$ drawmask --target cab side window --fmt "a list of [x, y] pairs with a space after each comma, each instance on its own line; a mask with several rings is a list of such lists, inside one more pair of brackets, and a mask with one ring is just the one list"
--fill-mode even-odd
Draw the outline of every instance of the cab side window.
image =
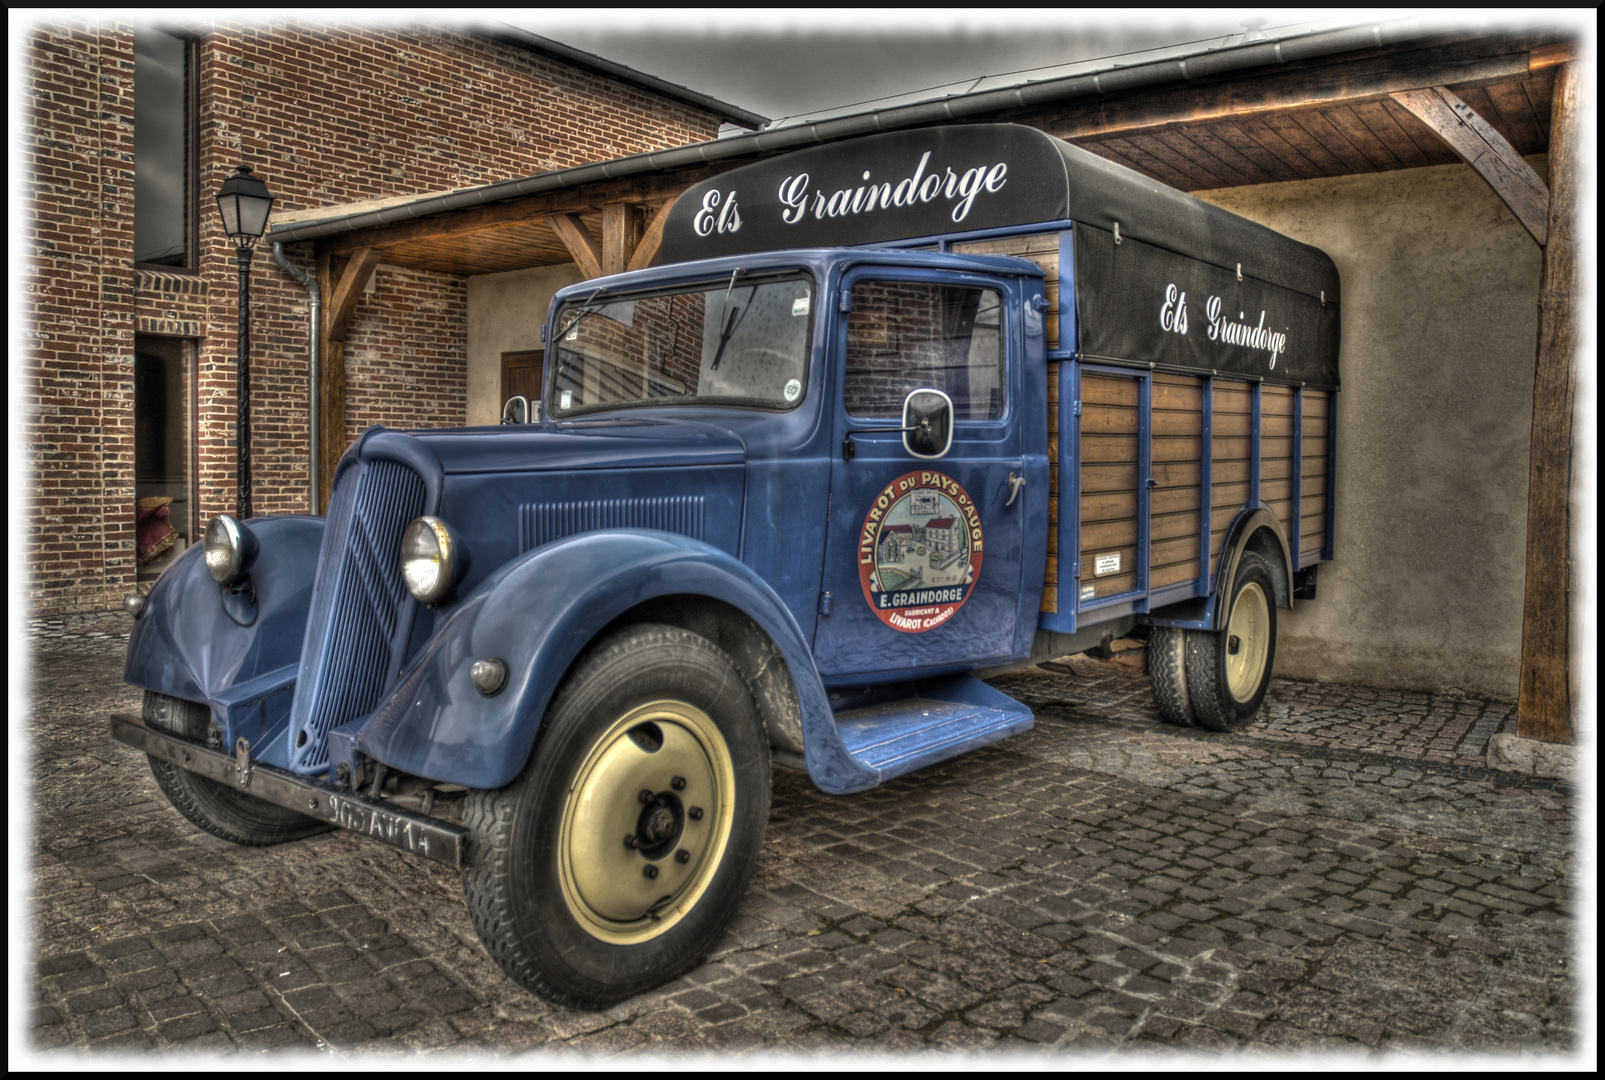
[[894, 280], [863, 279], [854, 284], [852, 306], [849, 316], [845, 387], [846, 409], [851, 416], [878, 419], [900, 417], [907, 393], [918, 388], [943, 390], [953, 400], [956, 420], [996, 420], [1005, 409], [1005, 355], [1001, 295], [997, 290], [981, 287]]

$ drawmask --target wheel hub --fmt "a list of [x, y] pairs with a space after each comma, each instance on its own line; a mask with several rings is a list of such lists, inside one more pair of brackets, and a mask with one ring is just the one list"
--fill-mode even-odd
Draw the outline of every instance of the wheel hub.
[[592, 744], [568, 791], [560, 831], [558, 867], [565, 900], [578, 921], [594, 936], [613, 944], [629, 944], [657, 936], [693, 907], [718, 867], [731, 830], [735, 769], [722, 736], [706, 713], [682, 701], [660, 701], [635, 708], [608, 727]]
[[1226, 672], [1229, 691], [1237, 701], [1245, 702], [1253, 697], [1262, 679], [1269, 649], [1270, 613], [1266, 594], [1258, 583], [1250, 581], [1238, 594], [1233, 604], [1227, 627]]

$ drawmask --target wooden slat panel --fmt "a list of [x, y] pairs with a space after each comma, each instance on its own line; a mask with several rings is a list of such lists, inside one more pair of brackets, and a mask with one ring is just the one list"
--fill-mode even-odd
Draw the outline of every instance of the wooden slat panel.
[[1027, 258], [1043, 269], [1045, 294], [1049, 307], [1045, 322], [1047, 349], [1059, 348], [1060, 294], [1059, 233], [1053, 232], [963, 242], [952, 245], [954, 252], [984, 254], [1005, 254]]
[[[1216, 457], [1212, 471], [1212, 484], [1217, 487], [1223, 484], [1241, 484], [1246, 486], [1250, 476], [1249, 463], [1244, 459], [1232, 460], [1223, 459]], [[1215, 500], [1219, 502], [1218, 492]]]
[[1225, 462], [1246, 462], [1250, 458], [1252, 450], [1251, 440], [1247, 437], [1229, 438], [1215, 437], [1213, 441], [1213, 456], [1217, 463]]
[[1082, 489], [1085, 493], [1131, 491], [1135, 491], [1137, 480], [1137, 470], [1135, 464], [1130, 465], [1108, 465], [1084, 466], [1082, 472]]
[[1152, 414], [1152, 434], [1156, 436], [1197, 435], [1201, 430], [1201, 414], [1196, 411], [1191, 412], [1154, 410]]
[[1082, 377], [1082, 399], [1085, 407], [1095, 404], [1129, 407], [1135, 409], [1139, 403], [1137, 379], [1120, 378], [1091, 374]]
[[1302, 495], [1307, 496], [1320, 496], [1323, 500], [1326, 493], [1327, 478], [1324, 472], [1313, 474], [1307, 474], [1301, 479]]
[[[1305, 494], [1301, 499], [1302, 518], [1306, 523], [1310, 517], [1324, 514], [1326, 502], [1324, 493], [1312, 495]], [[1303, 531], [1308, 531], [1307, 526]]]
[[1168, 488], [1160, 487], [1155, 489], [1151, 497], [1151, 510], [1153, 514], [1158, 515], [1198, 510], [1201, 499], [1201, 489], [1196, 483], [1190, 486]]
[[1330, 401], [1329, 392], [1307, 389], [1304, 394], [1304, 414], [1305, 418], [1320, 417], [1324, 419], [1327, 415]]
[[1092, 580], [1082, 579], [1081, 588], [1093, 587], [1093, 595], [1089, 598], [1085, 598], [1081, 601], [1101, 599], [1130, 591], [1136, 587], [1136, 577], [1134, 571]]
[[1155, 464], [1163, 462], [1198, 461], [1200, 457], [1201, 438], [1196, 434], [1190, 437], [1169, 437], [1153, 438], [1151, 456]]
[[1292, 441], [1290, 433], [1286, 436], [1277, 438], [1267, 437], [1262, 437], [1260, 443], [1261, 460], [1285, 458], [1290, 458], [1292, 454]]
[[1134, 548], [1137, 542], [1137, 521], [1133, 518], [1128, 517], [1110, 521], [1097, 521], [1083, 525], [1082, 533], [1082, 549], [1088, 551], [1111, 549], [1129, 546]]
[[1152, 395], [1153, 408], [1156, 414], [1162, 410], [1183, 412], [1197, 414], [1201, 408], [1202, 390], [1198, 385], [1189, 386], [1161, 383], [1157, 375], [1154, 380]]
[[1215, 483], [1212, 487], [1212, 506], [1217, 509], [1228, 509], [1234, 512], [1248, 501], [1251, 485], [1245, 480], [1242, 482], [1225, 484]]
[[1191, 536], [1194, 541], [1193, 556], [1197, 555], [1196, 541], [1199, 529], [1199, 517], [1196, 506], [1192, 509], [1174, 513], [1156, 514], [1151, 518], [1150, 535], [1151, 541], [1169, 540], [1184, 536]]
[[1173, 585], [1195, 580], [1198, 578], [1197, 542], [1195, 538], [1191, 560], [1162, 566], [1153, 566], [1150, 570], [1150, 594], [1157, 590]]
[[1047, 613], [1056, 613], [1059, 609], [1058, 602], [1059, 590], [1057, 584], [1045, 586], [1041, 611]]
[[1246, 438], [1252, 433], [1252, 416], [1247, 412], [1224, 412], [1216, 411], [1212, 419], [1212, 433], [1217, 439], [1224, 436]]
[[1289, 415], [1276, 415], [1268, 413], [1262, 413], [1261, 422], [1261, 431], [1262, 437], [1291, 437], [1293, 430], [1293, 417]]
[[1197, 533], [1181, 537], [1171, 538], [1152, 544], [1152, 566], [1169, 565], [1190, 560], [1196, 567], [1198, 548]]
[[1283, 113], [1273, 113], [1260, 117], [1242, 117], [1236, 122], [1244, 132], [1305, 178], [1345, 175], [1353, 171], [1291, 116]]
[[1269, 503], [1276, 501], [1286, 501], [1292, 497], [1292, 481], [1288, 478], [1268, 480], [1262, 476], [1260, 488], [1260, 500]]
[[1263, 500], [1277, 519], [1284, 527], [1284, 531], [1291, 523], [1292, 499], [1282, 500]]
[[1128, 463], [1135, 464], [1137, 456], [1136, 440], [1134, 435], [1083, 435], [1081, 455], [1083, 464], [1102, 463]]
[[1262, 387], [1261, 400], [1261, 416], [1291, 416], [1293, 412], [1294, 398], [1294, 390], [1289, 387], [1267, 385]]
[[1138, 413], [1135, 408], [1101, 405], [1084, 405], [1081, 428], [1084, 438], [1102, 434], [1136, 435], [1138, 429]]
[[1262, 482], [1272, 479], [1283, 479], [1291, 477], [1294, 472], [1293, 459], [1283, 458], [1262, 460], [1261, 471]]

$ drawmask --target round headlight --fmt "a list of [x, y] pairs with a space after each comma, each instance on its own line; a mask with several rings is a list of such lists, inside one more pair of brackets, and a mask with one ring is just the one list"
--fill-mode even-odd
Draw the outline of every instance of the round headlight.
[[450, 531], [440, 519], [426, 515], [416, 519], [406, 528], [401, 545], [401, 568], [408, 591], [423, 604], [435, 604], [444, 598], [451, 587], [456, 554]]
[[215, 580], [224, 585], [232, 585], [249, 566], [256, 552], [257, 547], [254, 535], [232, 515], [220, 514], [209, 523], [203, 538], [203, 552], [208, 571]]

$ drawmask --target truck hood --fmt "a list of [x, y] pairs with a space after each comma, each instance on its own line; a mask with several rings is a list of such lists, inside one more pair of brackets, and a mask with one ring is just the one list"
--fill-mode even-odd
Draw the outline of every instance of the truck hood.
[[745, 464], [747, 451], [741, 439], [728, 429], [692, 420], [571, 420], [529, 425], [503, 425], [453, 429], [426, 429], [406, 432], [427, 445], [449, 475], [557, 470], [618, 469], [634, 466], [673, 467]]

